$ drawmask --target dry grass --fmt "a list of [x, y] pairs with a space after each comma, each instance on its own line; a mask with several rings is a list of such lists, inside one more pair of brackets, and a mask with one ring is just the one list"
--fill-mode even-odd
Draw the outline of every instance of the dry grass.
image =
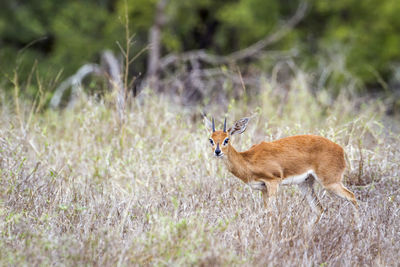
[[[263, 210], [261, 196], [231, 176], [219, 161], [212, 157], [208, 145], [208, 138], [200, 120], [192, 116], [196, 112], [179, 108], [161, 97], [147, 96], [142, 104], [134, 103], [128, 108], [126, 124], [120, 129], [112, 104], [85, 98], [73, 110], [53, 111], [33, 115], [28, 126], [22, 112], [15, 114], [13, 106], [2, 101], [0, 123], [0, 233], [0, 265], [192, 265], [219, 265], [324, 266], [397, 265], [400, 254], [400, 181], [399, 177], [400, 161], [399, 137], [387, 132], [373, 113], [380, 114], [377, 105], [362, 106], [343, 97], [334, 105], [323, 105], [324, 95], [311, 96], [300, 78], [294, 82], [282, 116], [277, 116], [275, 111], [281, 103], [278, 97], [266, 83], [263, 93], [253, 105], [233, 101], [229, 107], [229, 121], [254, 111], [259, 114], [250, 124], [247, 132], [232, 141], [239, 150], [249, 147], [252, 143], [300, 133], [317, 133], [332, 139], [345, 147], [353, 167], [347, 174], [346, 183], [356, 194], [361, 206], [361, 229], [352, 224], [352, 208], [347, 202], [317, 189], [323, 205], [329, 209], [319, 224], [313, 228], [307, 227], [312, 212], [294, 187], [281, 188], [275, 209]], [[21, 131], [20, 120], [25, 130]]]

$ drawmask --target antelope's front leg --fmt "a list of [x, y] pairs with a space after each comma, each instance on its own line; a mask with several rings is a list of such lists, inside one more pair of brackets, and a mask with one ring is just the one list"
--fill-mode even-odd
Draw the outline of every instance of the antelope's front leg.
[[267, 209], [268, 207], [268, 205], [271, 199], [275, 199], [278, 189], [278, 183], [272, 182], [268, 182], [264, 181], [265, 187], [265, 189], [261, 191], [263, 196], [264, 208]]

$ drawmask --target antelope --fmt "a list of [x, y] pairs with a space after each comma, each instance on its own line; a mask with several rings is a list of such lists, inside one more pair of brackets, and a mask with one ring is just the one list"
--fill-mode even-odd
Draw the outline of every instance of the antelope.
[[280, 185], [297, 185], [311, 207], [317, 214], [316, 222], [318, 222], [324, 210], [313, 188], [315, 181], [319, 182], [323, 188], [351, 202], [357, 213], [358, 205], [354, 194], [341, 183], [346, 165], [343, 148], [337, 144], [324, 137], [313, 135], [301, 135], [288, 137], [269, 142], [262, 142], [243, 152], [238, 152], [231, 144], [231, 136], [242, 133], [245, 131], [250, 118], [243, 118], [235, 122], [231, 128], [226, 129], [226, 118], [225, 118], [223, 130], [216, 131], [214, 117], [211, 123], [204, 114], [204, 123], [211, 133], [209, 140], [215, 157], [221, 158], [231, 173], [255, 190], [261, 190], [263, 199], [265, 209], [271, 197], [275, 198]]

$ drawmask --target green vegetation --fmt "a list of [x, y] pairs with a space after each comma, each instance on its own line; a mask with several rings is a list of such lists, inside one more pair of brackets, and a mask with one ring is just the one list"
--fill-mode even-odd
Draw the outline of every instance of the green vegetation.
[[[84, 63], [97, 61], [101, 51], [108, 49], [119, 52], [116, 42], [124, 40], [124, 16], [126, 6], [128, 10], [130, 32], [135, 33], [135, 49], [140, 50], [148, 45], [148, 32], [154, 21], [156, 1], [132, 0], [118, 0], [114, 1], [102, 0], [68, 1], [57, 2], [50, 0], [14, 1], [2, 1], [0, 8], [0, 70], [3, 74], [12, 72], [17, 66], [21, 77], [26, 79], [36, 59], [42, 76], [52, 77], [63, 70], [63, 77], [73, 74]], [[309, 5], [309, 10], [301, 23], [287, 36], [268, 49], [286, 51], [292, 48], [299, 50], [295, 59], [311, 71], [318, 69], [321, 61], [329, 62], [331, 66], [344, 58], [342, 67], [363, 84], [359, 89], [383, 90], [387, 83], [395, 83], [400, 57], [400, 16], [400, 2], [396, 0], [372, 0], [364, 1], [346, 0], [324, 1], [306, 1]], [[205, 0], [187, 1], [169, 0], [165, 12], [166, 22], [162, 32], [162, 54], [202, 49], [221, 55], [245, 48], [272, 33], [281, 22], [292, 15], [298, 6], [296, 1], [261, 0], [215, 1]], [[135, 61], [131, 75], [137, 75], [146, 71], [146, 58], [142, 56]], [[342, 84], [347, 75], [338, 68], [329, 77], [333, 84]], [[262, 59], [262, 67], [271, 59]]]

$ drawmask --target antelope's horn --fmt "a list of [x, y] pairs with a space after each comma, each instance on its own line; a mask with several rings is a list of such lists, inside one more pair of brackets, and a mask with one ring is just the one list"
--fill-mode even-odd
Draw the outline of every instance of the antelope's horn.
[[226, 118], [225, 116], [224, 125], [223, 131], [226, 132]]
[[215, 131], [215, 125], [214, 118], [212, 118], [212, 129], [214, 133]]

